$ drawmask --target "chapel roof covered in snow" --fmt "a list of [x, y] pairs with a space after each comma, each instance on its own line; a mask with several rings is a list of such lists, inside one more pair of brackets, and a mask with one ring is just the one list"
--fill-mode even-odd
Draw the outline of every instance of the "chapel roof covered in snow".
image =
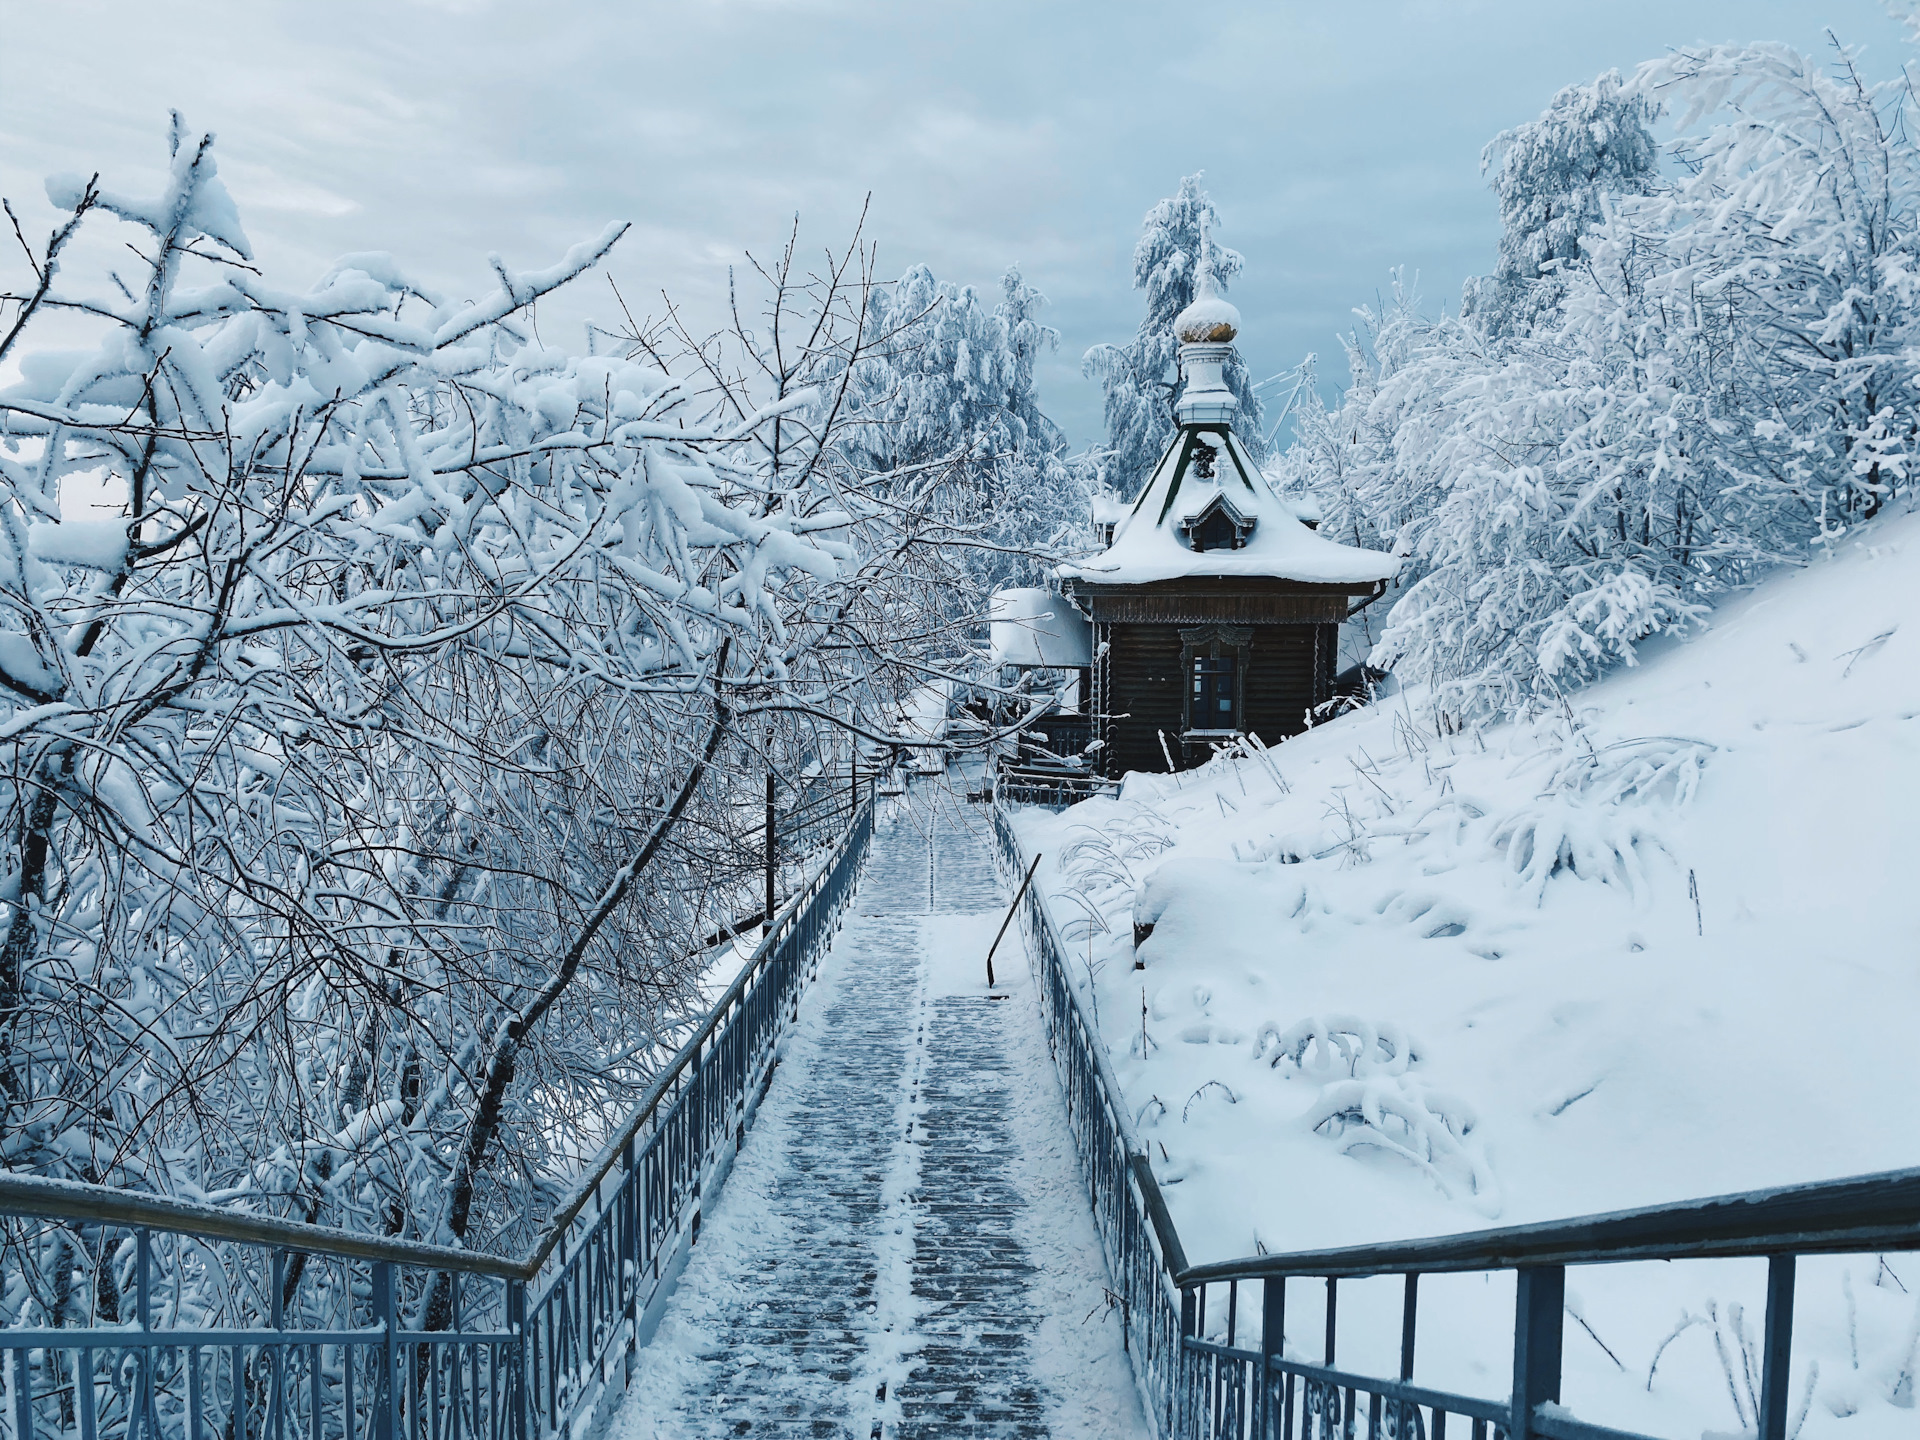
[[1203, 252], [1193, 301], [1174, 321], [1186, 385], [1176, 409], [1180, 427], [1134, 504], [1114, 522], [1113, 536], [1104, 553], [1058, 569], [1059, 578], [1085, 585], [1128, 585], [1195, 577], [1270, 579], [1312, 584], [1372, 586], [1396, 573], [1396, 557], [1323, 539], [1309, 527], [1319, 514], [1310, 501], [1292, 502], [1275, 491], [1231, 430], [1239, 406], [1223, 375], [1241, 317], [1217, 292], [1208, 252]]

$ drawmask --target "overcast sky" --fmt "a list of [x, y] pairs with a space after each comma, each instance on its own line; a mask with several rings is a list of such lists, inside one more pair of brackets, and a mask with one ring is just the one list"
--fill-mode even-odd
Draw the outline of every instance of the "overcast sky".
[[[98, 169], [112, 189], [150, 189], [162, 169], [167, 108], [218, 132], [220, 165], [270, 279], [304, 287], [339, 253], [386, 249], [430, 283], [466, 295], [485, 288], [490, 250], [525, 268], [545, 264], [613, 218], [635, 222], [611, 267], [635, 308], [666, 290], [695, 314], [712, 315], [741, 249], [772, 250], [796, 211], [810, 242], [844, 242], [867, 192], [884, 276], [923, 260], [943, 279], [988, 286], [1014, 261], [1046, 295], [1063, 343], [1043, 375], [1043, 401], [1079, 445], [1099, 436], [1099, 392], [1079, 371], [1086, 347], [1131, 335], [1141, 313], [1129, 263], [1143, 213], [1187, 172], [1204, 169], [1228, 242], [1248, 259], [1232, 295], [1245, 317], [1240, 347], [1258, 376], [1319, 352], [1331, 379], [1345, 376], [1336, 336], [1404, 264], [1433, 305], [1456, 305], [1462, 278], [1490, 268], [1498, 221], [1477, 160], [1491, 135], [1538, 114], [1558, 88], [1693, 42], [1768, 39], [1821, 49], [1826, 27], [1867, 50], [1869, 73], [1892, 75], [1910, 53], [1877, 0], [1349, 0], [1180, 3], [839, 3], [835, 0], [308, 0], [0, 0], [0, 184], [40, 236], [51, 218], [39, 181], [47, 172]], [[600, 279], [540, 315], [545, 338], [576, 344], [581, 316], [611, 317], [612, 301]], [[0, 281], [17, 282], [24, 269], [15, 253], [0, 261]]]

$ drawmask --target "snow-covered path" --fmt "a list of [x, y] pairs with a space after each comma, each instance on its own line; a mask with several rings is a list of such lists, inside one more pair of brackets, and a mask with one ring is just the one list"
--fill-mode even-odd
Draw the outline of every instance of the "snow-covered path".
[[634, 1385], [611, 1427], [612, 1440], [721, 1436], [916, 1437], [1018, 1436], [1129, 1437], [1146, 1435], [1070, 1141], [1017, 933], [1011, 930], [996, 961], [1001, 999], [988, 999], [982, 963], [1007, 900], [995, 877], [984, 815], [935, 782], [883, 815], [855, 908], [811, 990], [759, 1114], [651, 1344], [640, 1353]]

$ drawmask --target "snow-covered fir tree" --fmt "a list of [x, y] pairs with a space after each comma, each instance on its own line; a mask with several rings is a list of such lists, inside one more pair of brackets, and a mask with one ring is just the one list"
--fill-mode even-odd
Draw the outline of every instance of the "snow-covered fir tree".
[[1564, 87], [1536, 120], [1501, 133], [1482, 152], [1482, 172], [1493, 170], [1492, 185], [1499, 199], [1502, 228], [1498, 265], [1491, 276], [1467, 281], [1461, 307], [1495, 336], [1525, 331], [1556, 310], [1568, 283], [1558, 271], [1581, 260], [1581, 238], [1604, 218], [1607, 196], [1647, 194], [1657, 182], [1659, 149], [1649, 128], [1657, 109], [1643, 90], [1626, 90], [1617, 71], [1609, 69], [1590, 84]]
[[938, 471], [954, 504], [955, 523], [944, 541], [966, 555], [968, 568], [983, 589], [1036, 576], [1081, 537], [1094, 484], [1091, 468], [1066, 456], [1065, 436], [1041, 408], [1034, 374], [1039, 357], [1058, 346], [1058, 333], [1037, 318], [1046, 299], [1013, 266], [1002, 276], [1000, 301], [991, 307], [976, 288], [939, 281], [921, 264], [872, 297], [867, 323], [868, 353], [856, 368], [852, 389], [855, 420], [842, 447], [863, 468], [877, 475]]
[[[1162, 455], [1176, 427], [1174, 412], [1180, 386], [1173, 318], [1192, 302], [1203, 247], [1210, 247], [1213, 272], [1221, 292], [1244, 265], [1243, 256], [1211, 239], [1220, 218], [1197, 172], [1182, 179], [1176, 194], [1159, 202], [1147, 213], [1133, 259], [1133, 287], [1145, 292], [1146, 312], [1133, 339], [1123, 345], [1097, 344], [1084, 355], [1084, 372], [1100, 381], [1105, 399], [1106, 444], [1103, 468], [1107, 483], [1124, 495], [1131, 495]], [[1264, 458], [1262, 408], [1246, 366], [1236, 352], [1225, 377], [1240, 406], [1236, 432], [1256, 460]]]

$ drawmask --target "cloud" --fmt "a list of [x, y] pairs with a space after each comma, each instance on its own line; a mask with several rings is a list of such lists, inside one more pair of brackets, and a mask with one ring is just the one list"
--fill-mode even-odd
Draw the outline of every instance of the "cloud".
[[[1010, 261], [1051, 297], [1063, 347], [1042, 366], [1045, 399], [1080, 444], [1099, 435], [1099, 393], [1078, 371], [1086, 346], [1130, 334], [1140, 314], [1129, 259], [1142, 214], [1186, 173], [1202, 167], [1248, 271], [1235, 288], [1249, 365], [1268, 375], [1313, 350], [1325, 355], [1398, 263], [1418, 272], [1431, 300], [1452, 304], [1463, 278], [1489, 266], [1498, 222], [1476, 162], [1489, 136], [1540, 111], [1557, 88], [1696, 39], [1777, 38], [1816, 48], [1823, 24], [1872, 47], [1872, 68], [1889, 74], [1904, 56], [1899, 27], [1873, 0], [1829, 0], [1814, 17], [1802, 0], [1628, 0], [1544, 11], [1522, 0], [1389, 0], [1343, 5], [1227, 0], [1209, 6], [996, 0], [942, 7], [871, 3], [446, 0], [331, 0], [325, 5], [0, 0], [0, 190], [48, 222], [38, 180], [49, 171], [99, 168], [123, 189], [158, 183], [169, 107], [220, 133], [221, 162], [270, 275], [301, 284], [346, 250], [385, 249], [441, 289], [472, 294], [486, 283], [485, 254], [538, 265], [614, 217], [637, 222], [612, 265], [631, 303], [669, 291], [694, 314], [717, 319], [730, 260], [777, 244], [798, 211], [807, 244], [843, 243], [868, 193], [885, 275], [925, 260], [941, 278], [989, 287]], [[547, 338], [571, 341], [586, 314], [614, 314], [612, 297], [597, 280], [540, 317]]]

